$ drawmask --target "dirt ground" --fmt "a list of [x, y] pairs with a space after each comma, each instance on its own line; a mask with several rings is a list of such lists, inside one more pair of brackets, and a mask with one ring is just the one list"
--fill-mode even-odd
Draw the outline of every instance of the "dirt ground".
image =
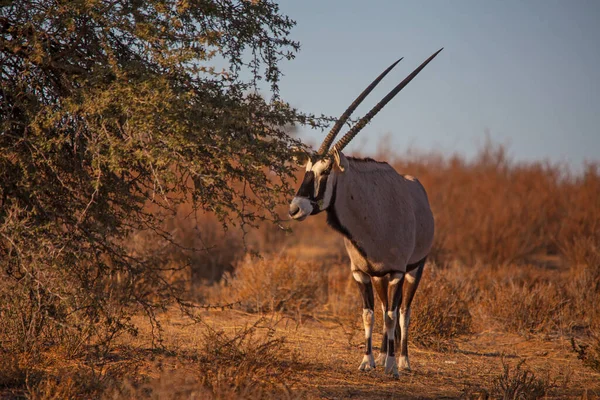
[[[371, 372], [360, 372], [358, 368], [364, 348], [361, 328], [354, 331], [336, 321], [313, 318], [300, 321], [277, 315], [268, 315], [258, 324], [257, 337], [271, 331], [278, 337], [285, 337], [284, 351], [276, 356], [289, 365], [293, 371], [285, 383], [290, 389], [290, 397], [317, 399], [435, 399], [466, 398], [483, 399], [491, 396], [494, 379], [503, 374], [503, 365], [508, 365], [513, 373], [518, 362], [525, 361], [524, 366], [545, 382], [546, 390], [545, 398], [600, 398], [600, 374], [584, 366], [571, 349], [570, 341], [556, 337], [528, 337], [491, 331], [485, 331], [453, 341], [451, 350], [440, 352], [409, 345], [412, 372], [402, 372], [398, 381], [385, 375], [381, 367]], [[169, 314], [164, 323], [166, 344], [193, 354], [194, 349], [204, 345], [200, 325], [190, 325], [188, 320], [174, 312]], [[260, 320], [261, 316], [233, 310], [203, 312], [202, 318], [208, 325], [232, 335]], [[168, 371], [186, 371], [193, 374], [193, 367], [189, 368], [174, 354], [158, 356], [159, 363], [149, 367], [148, 377], [155, 378]], [[375, 354], [377, 357], [381, 333], [375, 332], [374, 341]], [[155, 368], [160, 365], [161, 373]]]

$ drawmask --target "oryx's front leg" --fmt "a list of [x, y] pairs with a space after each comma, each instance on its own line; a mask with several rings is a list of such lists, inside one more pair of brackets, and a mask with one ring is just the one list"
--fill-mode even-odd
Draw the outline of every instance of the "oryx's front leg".
[[398, 323], [398, 308], [402, 299], [402, 283], [404, 276], [404, 272], [392, 272], [390, 276], [388, 288], [388, 300], [387, 309], [384, 318], [387, 337], [387, 355], [385, 361], [385, 370], [386, 374], [390, 374], [395, 377], [399, 377], [395, 354], [395, 329], [397, 329]]
[[374, 358], [372, 352], [372, 333], [374, 322], [374, 301], [373, 288], [370, 276], [360, 271], [353, 271], [353, 277], [357, 283], [363, 299], [363, 311], [362, 315], [365, 332], [365, 354], [359, 368], [362, 371], [368, 371], [375, 368]]

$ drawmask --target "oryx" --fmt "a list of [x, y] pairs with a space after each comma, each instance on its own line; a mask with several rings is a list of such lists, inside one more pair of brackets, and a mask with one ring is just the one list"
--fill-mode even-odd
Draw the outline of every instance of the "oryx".
[[401, 59], [390, 66], [367, 87], [340, 117], [316, 153], [310, 156], [303, 181], [290, 205], [289, 214], [291, 218], [300, 221], [311, 215], [326, 211], [328, 224], [343, 235], [346, 249], [350, 259], [352, 275], [359, 287], [363, 301], [363, 319], [366, 341], [366, 349], [359, 370], [370, 370], [376, 366], [372, 351], [372, 332], [374, 320], [374, 287], [382, 303], [384, 322], [383, 339], [377, 364], [385, 366], [385, 373], [398, 377], [398, 369], [395, 356], [395, 347], [400, 343], [400, 368], [410, 369], [407, 346], [411, 302], [420, 281], [426, 258], [432, 245], [434, 233], [434, 221], [426, 192], [418, 180], [410, 176], [398, 174], [389, 164], [368, 159], [358, 159], [344, 156], [341, 151], [364, 126], [443, 49], [441, 49], [430, 57], [398, 85], [358, 122], [330, 149], [332, 141], [355, 109], [379, 82]]

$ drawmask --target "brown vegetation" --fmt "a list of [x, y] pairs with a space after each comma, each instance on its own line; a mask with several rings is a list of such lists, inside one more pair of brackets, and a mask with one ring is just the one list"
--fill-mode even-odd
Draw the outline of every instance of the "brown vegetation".
[[[580, 175], [568, 172], [562, 165], [547, 163], [516, 164], [509, 160], [503, 148], [488, 146], [472, 162], [459, 157], [410, 154], [400, 157], [382, 153], [399, 172], [418, 176], [428, 190], [437, 223], [436, 243], [414, 303], [410, 343], [415, 372], [403, 377], [405, 392], [378, 375], [370, 376], [355, 373], [362, 339], [359, 296], [350, 276], [341, 238], [327, 227], [322, 215], [292, 226], [293, 234], [271, 225], [244, 235], [234, 229], [223, 231], [218, 221], [207, 215], [197, 215], [184, 207], [164, 227], [178, 239], [177, 245], [139, 234], [131, 238], [132, 253], [155, 252], [158, 265], [168, 266], [165, 279], [180, 282], [181, 296], [225, 312], [205, 311], [186, 303], [191, 319], [186, 320], [171, 308], [148, 326], [138, 320], [139, 336], [110, 337], [110, 325], [99, 327], [100, 333], [73, 332], [67, 337], [57, 337], [54, 345], [36, 341], [36, 325], [40, 318], [51, 318], [61, 310], [39, 310], [12, 304], [8, 293], [0, 293], [5, 304], [0, 325], [0, 341], [11, 344], [11, 353], [0, 354], [0, 394], [46, 398], [105, 394], [112, 398], [138, 397], [185, 398], [195, 395], [209, 398], [308, 397], [412, 397], [424, 392], [424, 397], [525, 398], [599, 395], [600, 313], [597, 305], [600, 294], [600, 177], [597, 165], [588, 165]], [[101, 363], [90, 369], [77, 351], [84, 346], [98, 346]], [[381, 311], [377, 306], [375, 344], [380, 338]], [[162, 351], [141, 350], [151, 342], [162, 346]], [[346, 378], [338, 387], [325, 381]], [[104, 347], [93, 340], [108, 337]], [[509, 339], [523, 345], [500, 345]], [[440, 358], [448, 362], [439, 373]]]

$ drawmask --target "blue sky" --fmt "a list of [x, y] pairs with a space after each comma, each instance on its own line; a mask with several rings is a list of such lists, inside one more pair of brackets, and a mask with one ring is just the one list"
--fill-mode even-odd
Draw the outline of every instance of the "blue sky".
[[[380, 84], [363, 103], [353, 116], [362, 116], [392, 88], [431, 54], [442, 47], [446, 48], [360, 133], [346, 151], [374, 152], [381, 138], [390, 134], [391, 149], [401, 153], [410, 148], [423, 151], [457, 152], [472, 157], [485, 141], [486, 131], [494, 142], [508, 144], [511, 157], [519, 161], [548, 160], [568, 163], [576, 169], [585, 161], [600, 160], [600, 0], [578, 0], [484, 1], [480, 0], [430, 1], [369, 1], [285, 0], [280, 2], [281, 11], [297, 21], [290, 38], [300, 42], [302, 47], [295, 60], [282, 62], [281, 67], [285, 75], [280, 85], [282, 98], [304, 111], [339, 116], [353, 99], [384, 69], [400, 56], [405, 58]], [[300, 132], [307, 142], [318, 143], [325, 133], [304, 129]]]

